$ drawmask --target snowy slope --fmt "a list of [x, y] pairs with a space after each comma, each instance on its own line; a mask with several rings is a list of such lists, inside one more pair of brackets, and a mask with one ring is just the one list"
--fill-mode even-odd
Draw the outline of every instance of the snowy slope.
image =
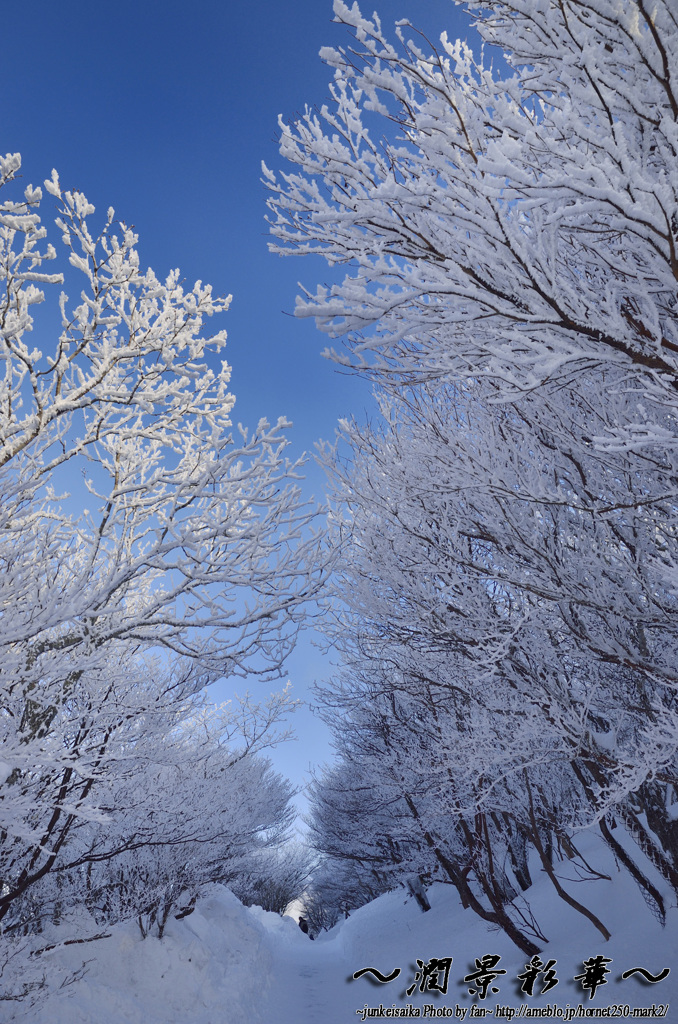
[[[412, 1007], [420, 1009], [421, 1019], [481, 1019], [485, 1008], [489, 1017], [507, 1019], [515, 1012], [548, 1005], [560, 1008], [566, 1021], [569, 1007], [601, 1009], [618, 1006], [620, 1020], [635, 1008], [671, 1004], [664, 1019], [678, 1022], [678, 910], [672, 909], [665, 929], [652, 918], [628, 876], [618, 874], [610, 857], [597, 849], [596, 863], [613, 873], [613, 882], [569, 882], [567, 865], [559, 874], [571, 892], [599, 915], [613, 935], [606, 943], [590, 923], [558, 899], [544, 875], [534, 885], [533, 908], [550, 941], [541, 954], [543, 960], [555, 958], [558, 983], [546, 996], [521, 997], [516, 979], [528, 960], [502, 933], [493, 932], [470, 911], [463, 911], [453, 888], [439, 884], [428, 890], [433, 909], [425, 915], [402, 891], [385, 895], [311, 942], [293, 920], [242, 906], [229, 891], [216, 885], [190, 917], [172, 921], [162, 942], [151, 936], [142, 942], [134, 923], [115, 927], [111, 938], [59, 951], [59, 962], [75, 968], [90, 959], [86, 976], [36, 1007], [17, 1009], [13, 1018], [4, 1003], [5, 1020], [33, 1024], [261, 1024], [346, 1024], [363, 1019], [364, 1008]], [[453, 956], [446, 995], [416, 991], [408, 998], [404, 991], [415, 981], [416, 961]], [[470, 995], [463, 977], [475, 969], [474, 959], [499, 953], [497, 968], [507, 972], [493, 983], [500, 991], [482, 1000]], [[611, 959], [607, 981], [591, 1000], [574, 976], [582, 972], [582, 961], [600, 954]], [[621, 973], [639, 965], [654, 974], [669, 966], [671, 974], [658, 984], [647, 984], [637, 976], [621, 981]], [[382, 985], [367, 976], [352, 980], [353, 972], [373, 966], [386, 975], [400, 967], [400, 976]]]

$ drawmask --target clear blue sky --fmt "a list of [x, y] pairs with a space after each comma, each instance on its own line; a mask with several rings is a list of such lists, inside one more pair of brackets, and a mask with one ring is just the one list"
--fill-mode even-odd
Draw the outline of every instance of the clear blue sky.
[[[80, 188], [103, 216], [108, 207], [139, 232], [141, 260], [161, 277], [177, 265], [190, 286], [197, 278], [212, 284], [217, 294], [234, 294], [231, 309], [223, 321], [229, 336], [226, 357], [233, 368], [232, 389], [237, 399], [234, 418], [252, 426], [262, 417], [285, 415], [295, 424], [291, 435], [295, 455], [311, 449], [318, 438], [332, 438], [339, 416], [361, 416], [371, 401], [362, 382], [338, 373], [320, 354], [326, 340], [311, 323], [290, 317], [299, 279], [311, 287], [328, 276], [324, 266], [309, 260], [283, 259], [267, 253], [265, 190], [260, 181], [261, 159], [274, 169], [282, 167], [275, 141], [279, 113], [289, 120], [306, 105], [325, 101], [332, 72], [317, 57], [320, 47], [347, 41], [347, 30], [332, 23], [332, 0], [234, 2], [230, 0], [115, 0], [28, 0], [3, 5], [2, 152], [22, 152], [24, 181], [39, 185], [56, 167], [64, 188]], [[450, 0], [375, 0], [385, 27], [405, 17], [436, 41], [442, 30], [472, 40], [467, 16]], [[275, 765], [299, 785], [309, 764], [329, 760], [328, 732], [306, 712], [295, 723], [300, 740], [275, 754]], [[296, 697], [307, 698], [309, 685], [332, 668], [305, 640], [287, 667]], [[310, 468], [307, 494], [322, 495], [322, 473]], [[363, 13], [372, 14], [373, 2], [361, 4]]]

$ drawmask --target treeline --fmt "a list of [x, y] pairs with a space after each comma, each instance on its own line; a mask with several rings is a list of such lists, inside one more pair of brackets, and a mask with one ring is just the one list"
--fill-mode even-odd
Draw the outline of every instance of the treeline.
[[[89, 231], [93, 209], [82, 194], [62, 190], [55, 172], [45, 184], [56, 204], [62, 259], [49, 271], [57, 252], [40, 220], [41, 188], [16, 189], [20, 158], [12, 153], [0, 160], [0, 364], [0, 930], [0, 999], [20, 999], [46, 983], [43, 930], [78, 911], [90, 914], [90, 933], [129, 916], [161, 935], [171, 912], [187, 914], [205, 883], [226, 882], [243, 898], [279, 910], [303, 890], [308, 869], [307, 856], [288, 846], [292, 790], [262, 754], [280, 738], [278, 726], [293, 704], [286, 692], [256, 702], [247, 697], [227, 708], [211, 707], [205, 689], [214, 681], [255, 675], [276, 681], [296, 638], [305, 602], [316, 593], [324, 574], [311, 524], [314, 513], [299, 497], [299, 466], [286, 459], [285, 421], [233, 438], [228, 365], [218, 357], [226, 334], [202, 337], [203, 322], [229, 305], [200, 283], [185, 292], [174, 270], [164, 283], [140, 267], [134, 232], [108, 215], [98, 236]], [[44, 347], [28, 344], [36, 307], [50, 293], [60, 312], [61, 332]], [[73, 304], [60, 285], [81, 297]]]
[[501, 928], [528, 954], [547, 938], [529, 908], [529, 890], [535, 866], [547, 874], [561, 897], [607, 936], [607, 930], [559, 879], [559, 859], [595, 878], [577, 847], [580, 829], [596, 829], [637, 883], [650, 909], [661, 921], [678, 893], [677, 454], [678, 356], [678, 27], [670, 3], [564, 0], [468, 3], [488, 50], [480, 64], [463, 43], [444, 40], [440, 52], [404, 25], [391, 42], [376, 19], [335, 0], [335, 15], [355, 37], [345, 49], [322, 51], [335, 73], [331, 104], [282, 129], [281, 150], [295, 167], [279, 178], [267, 171], [274, 247], [282, 253], [321, 254], [347, 272], [343, 280], [299, 298], [297, 311], [346, 344], [336, 360], [373, 380], [382, 418], [371, 425], [346, 422], [335, 448], [325, 451], [334, 494], [330, 543], [338, 558], [328, 630], [344, 668], [317, 696], [336, 737], [337, 760], [315, 783], [311, 835], [326, 862], [314, 885], [318, 924], [400, 883], [419, 890], [434, 878], [457, 886], [462, 903]]

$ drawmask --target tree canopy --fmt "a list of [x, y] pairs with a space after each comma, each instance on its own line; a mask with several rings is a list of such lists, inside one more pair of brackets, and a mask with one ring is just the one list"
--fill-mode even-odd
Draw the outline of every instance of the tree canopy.
[[339, 762], [316, 782], [313, 835], [332, 866], [319, 886], [337, 906], [336, 877], [344, 877], [343, 905], [410, 877], [441, 878], [458, 886], [463, 903], [504, 928], [525, 952], [545, 939], [529, 911], [530, 862], [537, 860], [563, 898], [607, 934], [560, 880], [553, 865], [564, 855], [588, 873], [573, 839], [578, 829], [596, 826], [638, 883], [653, 913], [664, 916], [666, 885], [678, 892], [676, 630], [676, 464], [678, 220], [678, 22], [671, 3], [640, 0], [472, 0], [467, 6], [488, 49], [479, 55], [443, 34], [439, 50], [404, 22], [391, 40], [377, 17], [335, 0], [335, 19], [350, 29], [351, 43], [321, 53], [334, 72], [330, 102], [281, 127], [281, 153], [293, 166], [277, 175], [266, 168], [274, 252], [323, 255], [334, 271], [332, 281], [298, 297], [296, 310], [345, 346], [331, 357], [374, 381], [382, 419], [370, 425], [346, 420], [337, 447], [325, 449], [336, 500], [330, 535], [340, 555], [328, 632], [344, 658], [340, 676], [319, 693], [335, 729]]
[[[55, 173], [44, 185], [56, 204], [56, 248], [39, 216], [41, 188], [17, 189], [20, 158], [12, 153], [0, 160], [0, 280], [0, 485], [3, 497], [0, 513], [0, 921], [6, 937], [37, 930], [66, 906], [82, 903], [102, 922], [131, 912], [160, 923], [179, 898], [193, 899], [201, 882], [257, 875], [252, 858], [286, 839], [293, 790], [259, 755], [276, 740], [278, 724], [294, 704], [286, 691], [263, 700], [244, 699], [231, 709], [211, 709], [204, 690], [214, 680], [255, 675], [277, 680], [303, 620], [305, 602], [316, 593], [324, 574], [312, 522], [315, 512], [299, 494], [300, 463], [286, 458], [286, 421], [233, 432], [229, 366], [221, 358], [226, 332], [203, 335], [207, 319], [226, 310], [229, 303], [200, 282], [186, 290], [176, 270], [163, 283], [140, 265], [134, 232], [108, 213], [98, 235], [89, 228], [95, 211], [82, 194], [63, 190]], [[50, 295], [54, 301], [52, 321], [38, 314]]]

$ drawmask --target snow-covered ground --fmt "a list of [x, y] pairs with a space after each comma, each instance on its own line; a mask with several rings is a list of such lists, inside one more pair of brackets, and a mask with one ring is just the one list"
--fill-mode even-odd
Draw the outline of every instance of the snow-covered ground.
[[[596, 912], [613, 935], [607, 943], [586, 919], [565, 905], [542, 874], [533, 887], [533, 910], [550, 941], [541, 954], [543, 962], [554, 958], [557, 983], [546, 995], [522, 996], [517, 978], [529, 960], [501, 933], [491, 930], [469, 910], [462, 909], [453, 887], [437, 884], [428, 891], [433, 909], [425, 914], [403, 891], [386, 894], [311, 942], [293, 919], [243, 907], [229, 891], [216, 885], [191, 915], [179, 921], [172, 919], [161, 942], [152, 936], [142, 940], [134, 922], [114, 927], [112, 937], [84, 945], [72, 945], [51, 955], [74, 970], [88, 959], [87, 974], [34, 1008], [0, 1006], [4, 1020], [32, 1024], [314, 1024], [341, 1024], [383, 1017], [380, 1008], [404, 1007], [409, 1019], [510, 1019], [513, 1014], [530, 1019], [536, 1007], [555, 1007], [548, 1019], [567, 1020], [572, 1008], [583, 1007], [574, 1020], [594, 1015], [586, 1011], [604, 1011], [604, 1017], [633, 1018], [633, 1008], [668, 1007], [664, 1019], [678, 1022], [678, 910], [671, 908], [665, 929], [654, 920], [627, 874], [617, 874], [611, 857], [601, 849], [589, 847], [599, 866], [613, 874], [613, 882], [577, 882], [566, 864], [558, 874], [576, 898]], [[415, 982], [417, 958], [424, 963], [452, 956], [446, 993], [416, 990], [408, 997], [405, 991]], [[481, 999], [468, 993], [473, 984], [462, 979], [476, 970], [475, 958], [500, 955], [494, 969], [507, 971], [492, 983], [499, 991]], [[606, 981], [591, 998], [574, 976], [583, 972], [582, 962], [598, 955], [608, 958]], [[653, 975], [670, 967], [669, 977], [653, 985], [635, 975], [622, 981], [622, 972], [641, 966]], [[387, 975], [399, 967], [400, 975], [384, 985], [366, 975], [354, 981], [353, 973], [370, 966]], [[365, 1006], [377, 1012], [366, 1017]], [[540, 978], [534, 992], [544, 987]]]

